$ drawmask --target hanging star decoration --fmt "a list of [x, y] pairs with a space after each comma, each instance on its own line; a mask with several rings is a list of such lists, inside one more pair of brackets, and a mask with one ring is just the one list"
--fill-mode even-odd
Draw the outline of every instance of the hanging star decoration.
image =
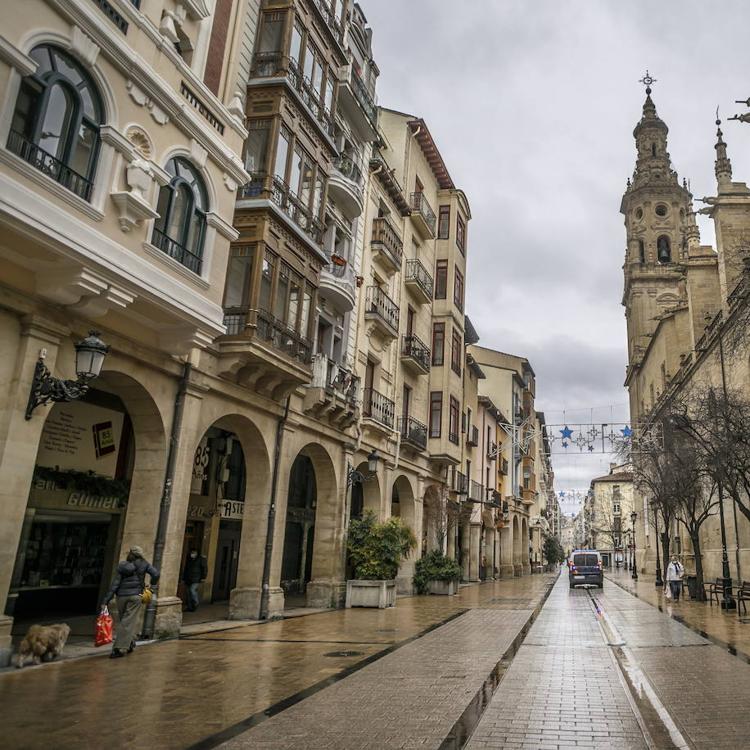
[[571, 430], [566, 424], [565, 426], [560, 432], [562, 436], [563, 440], [567, 440], [571, 438], [573, 434], [573, 430]]
[[625, 427], [620, 430], [624, 438], [628, 438], [632, 437], [633, 433], [632, 429], [628, 426], [626, 425]]
[[594, 450], [594, 446], [593, 445], [589, 445], [588, 447], [588, 451], [591, 452], [595, 451]]

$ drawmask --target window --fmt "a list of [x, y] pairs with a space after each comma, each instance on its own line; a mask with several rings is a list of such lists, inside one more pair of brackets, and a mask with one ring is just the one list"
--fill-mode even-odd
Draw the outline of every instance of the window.
[[432, 366], [442, 366], [444, 362], [445, 334], [445, 323], [439, 322], [433, 323], [432, 348]]
[[639, 261], [641, 263], [645, 263], [645, 245], [643, 239], [638, 239]]
[[152, 239], [153, 244], [193, 272], [200, 274], [201, 270], [203, 245], [205, 236], [207, 200], [205, 187], [202, 179], [193, 165], [183, 158], [176, 157], [169, 160], [165, 169], [172, 177], [171, 182], [160, 189], [157, 207], [158, 217], [155, 222]]
[[661, 235], [657, 241], [657, 258], [660, 263], [671, 263], [671, 252], [670, 239], [665, 235]]
[[454, 329], [452, 331], [451, 354], [451, 368], [456, 374], [461, 375], [462, 338], [460, 332]]
[[463, 310], [464, 296], [464, 279], [462, 274], [456, 266], [455, 270], [454, 289], [454, 295], [453, 299], [454, 303], [459, 310]]
[[282, 183], [286, 183], [286, 174], [287, 160], [290, 147], [291, 138], [291, 134], [286, 128], [282, 127], [279, 132], [274, 169], [274, 174]]
[[402, 402], [402, 415], [404, 419], [408, 419], [410, 415], [411, 396], [412, 390], [408, 385], [403, 385]]
[[447, 295], [447, 284], [448, 264], [448, 260], [438, 260], [436, 263], [434, 294], [435, 299], [446, 299]]
[[265, 312], [270, 312], [271, 308], [272, 290], [277, 258], [278, 257], [266, 248], [264, 255], [262, 267], [260, 293], [258, 307]]
[[267, 153], [270, 134], [271, 121], [267, 119], [262, 120], [253, 120], [248, 123], [248, 136], [245, 146], [245, 164], [246, 170], [252, 174], [261, 174], [267, 172], [267, 165], [268, 157]]
[[441, 436], [442, 406], [443, 397], [442, 392], [431, 392], [430, 397], [429, 428], [430, 434], [430, 438], [438, 438]]
[[304, 31], [303, 27], [297, 22], [295, 22], [292, 32], [290, 51], [290, 62], [293, 67], [298, 69], [301, 58], [302, 50], [302, 42]]
[[471, 432], [472, 420], [472, 411], [470, 407], [466, 411], [466, 421], [465, 428], [461, 432]]
[[450, 230], [450, 205], [441, 205], [439, 208], [438, 235], [438, 239], [448, 239]]
[[456, 242], [459, 249], [463, 254], [465, 253], [466, 225], [464, 221], [461, 216], [457, 214]]
[[36, 72], [22, 80], [13, 115], [7, 146], [9, 150], [83, 199], [90, 200], [99, 148], [99, 130], [103, 120], [103, 109], [97, 89], [88, 75], [73, 57], [53, 46], [43, 45], [33, 49], [30, 54], [38, 66]]
[[459, 420], [460, 406], [458, 400], [454, 397], [450, 395], [449, 418], [449, 440], [457, 445], [459, 441]]
[[225, 310], [231, 308], [246, 308], [248, 297], [250, 292], [254, 255], [254, 247], [235, 247], [232, 248], [227, 270], [224, 303]]
[[274, 12], [264, 14], [261, 30], [258, 36], [258, 52], [263, 53], [280, 53], [282, 49], [282, 44], [286, 14], [283, 12]]

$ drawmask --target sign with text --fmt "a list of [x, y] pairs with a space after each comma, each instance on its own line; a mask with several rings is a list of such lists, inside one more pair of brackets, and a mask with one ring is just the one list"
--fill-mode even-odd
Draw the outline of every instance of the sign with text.
[[114, 478], [116, 469], [124, 417], [121, 412], [82, 402], [55, 404], [47, 417], [42, 433], [37, 458], [37, 465], [52, 468], [57, 467], [62, 470], [91, 471], [109, 478]]

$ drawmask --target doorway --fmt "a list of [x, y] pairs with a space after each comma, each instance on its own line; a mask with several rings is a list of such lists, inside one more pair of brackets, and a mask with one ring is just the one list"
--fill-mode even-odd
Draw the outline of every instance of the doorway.
[[228, 600], [231, 591], [236, 585], [241, 535], [241, 521], [228, 521], [222, 520], [220, 526], [215, 560], [212, 601], [221, 601]]

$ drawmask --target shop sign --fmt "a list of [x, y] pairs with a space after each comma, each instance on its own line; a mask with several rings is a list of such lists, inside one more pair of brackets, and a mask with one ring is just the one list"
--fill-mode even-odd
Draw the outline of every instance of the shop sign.
[[109, 510], [118, 509], [120, 505], [120, 501], [118, 497], [114, 496], [102, 496], [78, 492], [72, 492], [68, 497], [66, 505], [84, 509], [99, 510]]
[[47, 467], [56, 467], [61, 470], [91, 471], [100, 476], [114, 478], [116, 469], [123, 423], [123, 413], [84, 402], [76, 402], [71, 404], [56, 404], [50, 411], [45, 422], [40, 441], [37, 458], [37, 465]]
[[188, 518], [195, 519], [205, 519], [210, 518], [213, 514], [212, 509], [210, 508], [199, 505], [192, 504], [188, 506]]
[[244, 506], [244, 502], [240, 501], [235, 501], [228, 500], [220, 502], [220, 515], [222, 519], [235, 520], [241, 520], [243, 516]]
[[195, 452], [191, 480], [191, 494], [205, 494], [204, 484], [208, 479], [208, 468], [210, 457], [210, 450], [208, 442], [208, 438], [204, 435]]

